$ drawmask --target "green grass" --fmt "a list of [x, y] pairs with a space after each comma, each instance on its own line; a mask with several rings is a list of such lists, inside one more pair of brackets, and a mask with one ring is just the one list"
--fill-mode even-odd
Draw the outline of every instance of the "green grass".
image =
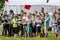
[[0, 36], [0, 40], [60, 40], [60, 38], [55, 38], [57, 37], [50, 36], [46, 38], [42, 38], [38, 37], [34, 38], [26, 38], [14, 37], [4, 37]]
[[[38, 37], [40, 36], [31, 38], [27, 38], [21, 37], [23, 38], [19, 37], [5, 37], [1, 36], [1, 33], [0, 36], [0, 40], [60, 40], [60, 38], [54, 37], [51, 33], [50, 31], [48, 37], [44, 38]], [[0, 28], [0, 34], [2, 29], [3, 28]]]

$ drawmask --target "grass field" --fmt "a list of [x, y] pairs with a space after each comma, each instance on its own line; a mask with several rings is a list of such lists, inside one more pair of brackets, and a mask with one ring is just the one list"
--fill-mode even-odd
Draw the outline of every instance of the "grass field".
[[40, 36], [33, 38], [35, 37], [31, 38], [27, 38], [21, 37], [23, 38], [19, 37], [5, 37], [1, 36], [2, 27], [1, 29], [0, 27], [0, 40], [60, 40], [60, 38], [57, 38], [52, 35], [51, 32], [49, 32], [48, 37], [44, 38], [46, 37], [43, 38], [39, 37]]

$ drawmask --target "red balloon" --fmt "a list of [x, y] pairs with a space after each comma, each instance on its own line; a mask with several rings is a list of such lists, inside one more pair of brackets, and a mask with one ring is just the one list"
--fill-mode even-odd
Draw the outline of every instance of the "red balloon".
[[25, 5], [25, 7], [24, 8], [28, 10], [30, 9], [31, 5]]

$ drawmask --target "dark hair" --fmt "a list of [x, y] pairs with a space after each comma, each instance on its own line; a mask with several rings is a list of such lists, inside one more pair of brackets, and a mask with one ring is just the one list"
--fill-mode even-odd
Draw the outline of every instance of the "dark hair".
[[60, 14], [60, 13], [58, 14], [59, 16]]
[[28, 14], [26, 12], [23, 13]]
[[34, 16], [35, 16], [35, 14], [31, 14]]
[[57, 10], [60, 11], [60, 8]]
[[18, 16], [23, 16], [20, 14], [18, 14]]
[[21, 12], [24, 12], [22, 9]]
[[41, 6], [42, 10], [44, 10], [43, 6], [42, 8]]
[[47, 12], [46, 14], [48, 14]]
[[13, 10], [10, 10], [10, 13], [14, 13]]
[[39, 13], [37, 11], [34, 12]]
[[3, 18], [8, 17], [7, 15], [3, 15]]

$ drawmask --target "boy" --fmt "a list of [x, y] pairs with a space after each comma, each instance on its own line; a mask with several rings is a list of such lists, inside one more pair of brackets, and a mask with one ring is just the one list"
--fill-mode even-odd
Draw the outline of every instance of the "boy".
[[[3, 30], [2, 35], [4, 36], [8, 36], [9, 32], [9, 27], [7, 19], [7, 16], [4, 15], [2, 21], [3, 19]], [[7, 33], [8, 31], [8, 35]]]
[[40, 35], [41, 31], [41, 28], [42, 20], [40, 16], [38, 16], [36, 20], [36, 35], [37, 37], [39, 33]]
[[23, 37], [22, 36], [23, 32], [23, 26], [22, 21], [19, 21], [18, 19], [18, 28], [19, 36]]
[[34, 22], [32, 24], [31, 22], [32, 32], [32, 36], [35, 37], [36, 37], [36, 26]]

